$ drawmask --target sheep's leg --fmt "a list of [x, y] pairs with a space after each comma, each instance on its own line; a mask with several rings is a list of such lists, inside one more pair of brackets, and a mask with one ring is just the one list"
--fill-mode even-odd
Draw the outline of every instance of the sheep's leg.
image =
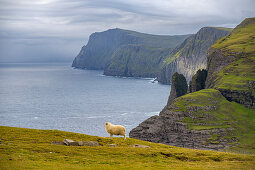
[[126, 135], [124, 135], [124, 140], [126, 140]]
[[111, 140], [113, 135], [111, 134], [110, 134], [110, 138]]

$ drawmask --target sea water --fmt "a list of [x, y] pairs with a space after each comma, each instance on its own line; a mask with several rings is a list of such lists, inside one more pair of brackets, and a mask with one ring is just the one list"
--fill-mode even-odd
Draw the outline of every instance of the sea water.
[[42, 64], [28, 63], [13, 63], [9, 64], [0, 64], [0, 125], [16, 127], [32, 128], [37, 129], [55, 129], [92, 135], [101, 136], [108, 136], [103, 124], [107, 121], [116, 124], [124, 125], [128, 133], [140, 123], [153, 115], [158, 115], [166, 104], [170, 91], [170, 86], [156, 83], [151, 79], [125, 78], [104, 76], [102, 71], [86, 70], [82, 70], [71, 68], [70, 63], [46, 63]]

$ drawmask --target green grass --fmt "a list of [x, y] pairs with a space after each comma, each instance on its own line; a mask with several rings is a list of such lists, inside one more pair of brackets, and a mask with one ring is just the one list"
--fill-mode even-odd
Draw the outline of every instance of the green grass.
[[213, 27], [211, 28], [216, 28], [217, 29], [231, 32], [233, 29], [233, 28], [219, 27]]
[[[248, 88], [248, 82], [254, 82], [255, 80], [255, 22], [255, 18], [249, 18], [245, 20], [234, 29], [229, 36], [224, 37], [217, 41], [212, 47], [212, 48], [220, 50], [224, 56], [228, 57], [229, 56], [234, 56], [235, 60], [227, 66], [222, 69], [217, 74], [217, 78], [213, 80], [214, 88], [219, 89], [225, 89], [243, 91], [252, 90]], [[253, 86], [253, 91], [255, 90]]]
[[222, 128], [227, 130], [232, 129], [227, 137], [234, 138], [238, 139], [238, 145], [233, 146], [230, 150], [241, 151], [246, 151], [251, 153], [255, 153], [255, 109], [249, 109], [239, 104], [234, 102], [230, 102], [225, 99], [218, 90], [212, 89], [205, 89], [179, 97], [174, 104], [175, 108], [174, 111], [184, 111], [190, 115], [180, 121], [187, 123], [187, 128], [194, 130], [202, 130], [217, 129]]
[[255, 55], [253, 54], [246, 54], [242, 56], [242, 58], [236, 60], [221, 70], [217, 75], [218, 78], [214, 80], [214, 81], [218, 82], [215, 84], [215, 88], [225, 89], [236, 90], [248, 90], [248, 86], [247, 85], [248, 81], [255, 81]]
[[166, 58], [166, 63], [167, 65], [171, 63], [180, 56], [183, 49], [180, 50], [172, 56], [172, 55]]
[[[125, 141], [121, 138], [115, 138], [111, 139], [107, 138], [54, 130], [40, 130], [20, 128], [8, 127], [0, 126], [0, 137], [2, 140], [2, 144], [0, 144], [0, 169], [255, 169], [255, 155], [250, 155], [229, 153], [201, 150], [195, 150], [152, 143], [129, 138]], [[75, 146], [53, 145], [52, 146], [51, 141], [61, 141], [66, 138], [78, 141], [98, 141], [101, 146], [92, 147], [86, 146]], [[140, 144], [149, 146], [152, 148], [137, 148], [129, 147], [134, 144]], [[108, 147], [111, 143], [117, 144], [117, 147]]]
[[[248, 21], [247, 20], [253, 20], [249, 24], [243, 27], [239, 26], [231, 32], [230, 36], [227, 36], [220, 39], [211, 47], [216, 48], [224, 48], [233, 52], [239, 52], [250, 53], [254, 53], [255, 51], [255, 30], [255, 21], [254, 23], [255, 18], [248, 19], [242, 22], [244, 23]], [[240, 24], [241, 26], [242, 24], [242, 23]]]

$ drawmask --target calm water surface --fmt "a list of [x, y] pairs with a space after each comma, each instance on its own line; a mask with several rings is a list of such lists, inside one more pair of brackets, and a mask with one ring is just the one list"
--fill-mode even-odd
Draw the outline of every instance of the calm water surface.
[[104, 128], [104, 122], [108, 121], [114, 124], [120, 124], [126, 126], [128, 134], [130, 130], [149, 117], [158, 114], [166, 104], [170, 90], [170, 86], [153, 83], [151, 79], [122, 78], [103, 76], [102, 71], [80, 70], [71, 68], [69, 63], [54, 64], [0, 64], [0, 125], [41, 129], [54, 129], [82, 133], [99, 136], [108, 136]]

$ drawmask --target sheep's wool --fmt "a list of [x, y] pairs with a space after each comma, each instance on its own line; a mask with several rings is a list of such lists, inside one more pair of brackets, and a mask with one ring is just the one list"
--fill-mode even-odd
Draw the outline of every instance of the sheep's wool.
[[126, 138], [125, 131], [125, 127], [121, 125], [114, 125], [108, 122], [106, 122], [104, 126], [105, 126], [106, 131], [110, 134], [110, 138], [111, 137], [114, 135], [119, 135], [124, 136], [124, 141]]

